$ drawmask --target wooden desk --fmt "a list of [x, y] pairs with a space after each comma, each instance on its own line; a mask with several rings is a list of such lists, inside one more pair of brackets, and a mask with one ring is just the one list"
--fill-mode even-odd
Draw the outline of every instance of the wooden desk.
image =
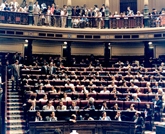
[[156, 134], [164, 134], [165, 132], [165, 126], [161, 126], [159, 125], [157, 126], [156, 127]]
[[133, 122], [128, 122], [110, 121], [78, 121], [77, 123], [73, 123], [64, 121], [59, 121], [57, 122], [29, 122], [29, 126], [30, 134], [53, 134], [54, 130], [58, 128], [62, 130], [62, 134], [71, 134], [69, 133], [73, 130], [75, 130], [80, 134], [135, 134], [135, 123]]

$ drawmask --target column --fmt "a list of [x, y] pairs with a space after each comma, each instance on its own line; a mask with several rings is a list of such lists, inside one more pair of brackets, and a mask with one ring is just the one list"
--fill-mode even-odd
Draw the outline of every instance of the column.
[[27, 41], [24, 45], [24, 57], [27, 57], [27, 61], [29, 65], [30, 64], [32, 63], [32, 44], [33, 40], [29, 39], [30, 40], [25, 40]]
[[148, 0], [144, 0], [144, 27], [149, 27], [149, 13]]
[[67, 0], [67, 7], [68, 5], [67, 10], [68, 14], [67, 23], [67, 27], [70, 28], [72, 27], [72, 21], [71, 23], [72, 17], [72, 11], [71, 4], [71, 0]]
[[148, 41], [144, 42], [144, 65], [145, 67], [149, 67], [149, 64], [150, 54]]
[[109, 66], [110, 52], [110, 43], [107, 43], [107, 41], [104, 45], [104, 64], [107, 68]]
[[33, 0], [29, 0], [29, 10], [28, 21], [29, 25], [33, 25]]
[[67, 56], [66, 54], [67, 58], [66, 56], [67, 63], [67, 66], [71, 66], [72, 65], [71, 62], [71, 42], [69, 42], [71, 41], [67, 42]]

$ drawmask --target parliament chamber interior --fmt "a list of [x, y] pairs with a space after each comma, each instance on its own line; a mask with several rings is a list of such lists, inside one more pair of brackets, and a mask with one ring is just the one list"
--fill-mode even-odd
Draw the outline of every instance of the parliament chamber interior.
[[86, 0], [81, 1], [73, 0], [7, 0], [9, 1], [1, 0], [0, 3], [0, 134], [165, 134], [165, 26], [165, 4], [163, 0]]

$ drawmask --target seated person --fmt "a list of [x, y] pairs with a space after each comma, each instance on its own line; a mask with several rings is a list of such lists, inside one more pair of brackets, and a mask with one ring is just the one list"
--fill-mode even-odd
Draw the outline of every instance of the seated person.
[[57, 121], [57, 117], [55, 116], [55, 112], [52, 112], [49, 117], [48, 115], [46, 118], [47, 121]]
[[38, 90], [36, 90], [36, 93], [45, 93], [44, 89], [43, 91], [43, 86], [40, 85]]
[[149, 87], [148, 86], [147, 91], [148, 89], [147, 94], [153, 94], [151, 87]]
[[71, 110], [79, 110], [79, 105], [78, 107], [76, 101], [72, 101], [72, 105], [68, 108]]
[[130, 88], [137, 88], [139, 87], [135, 85], [134, 82], [130, 82], [131, 85]]
[[54, 86], [52, 86], [51, 89], [52, 90], [48, 92], [50, 93], [57, 93], [57, 92]]
[[132, 97], [134, 98], [130, 101], [137, 102], [141, 102], [140, 97], [139, 99], [137, 94], [133, 94]]
[[86, 116], [83, 117], [83, 120], [95, 120], [91, 117], [90, 117], [88, 113], [84, 115]]
[[120, 92], [116, 90], [115, 86], [111, 92], [113, 94], [119, 94]]
[[60, 101], [58, 106], [57, 106], [56, 110], [66, 110], [66, 107], [63, 103], [63, 101]]
[[106, 101], [103, 101], [103, 103], [100, 110], [108, 110], [107, 104]]
[[119, 108], [117, 103], [115, 103], [113, 107], [110, 108], [113, 110], [120, 110], [120, 108]]
[[164, 95], [164, 93], [162, 89], [163, 88], [159, 88], [156, 94], [160, 95]]
[[110, 87], [116, 88], [117, 86], [114, 81], [109, 85], [107, 86]]
[[95, 93], [96, 94], [97, 93], [93, 88], [92, 86], [89, 90], [89, 93]]
[[85, 95], [85, 99], [89, 101], [94, 102], [95, 100], [92, 96], [91, 98], [87, 92]]
[[142, 94], [141, 89], [139, 87], [134, 90], [136, 90], [136, 94]]
[[64, 93], [63, 94], [63, 98], [60, 100], [65, 101], [69, 101], [73, 100], [69, 97], [68, 97], [66, 92]]
[[103, 90], [100, 91], [100, 93], [110, 93], [109, 89], [108, 91], [106, 87], [104, 87]]
[[35, 119], [36, 123], [38, 121], [42, 121], [42, 117], [40, 111], [36, 111]]
[[[28, 104], [29, 102], [31, 106], [30, 106], [29, 110], [39, 110], [39, 107], [36, 107], [36, 97], [34, 96], [30, 96], [29, 100], [28, 98]], [[26, 105], [26, 104], [25, 103], [25, 105]]]
[[135, 106], [135, 104], [131, 104], [130, 106], [131, 107], [126, 110], [130, 111], [136, 111]]
[[88, 87], [96, 87], [96, 85], [92, 83], [94, 82], [90, 81]]
[[47, 102], [48, 101], [46, 93], [43, 98], [39, 99], [39, 101], [43, 102]]
[[77, 122], [77, 118], [75, 114], [72, 114], [70, 118], [69, 117], [69, 122], [77, 123], [75, 122]]
[[47, 101], [46, 105], [44, 105], [42, 109], [44, 110], [48, 110], [51, 111], [55, 110], [53, 105], [52, 105], [51, 101]]
[[117, 111], [116, 116], [115, 114], [114, 120], [121, 121], [122, 121], [121, 112], [119, 111]]
[[90, 101], [88, 103], [83, 109], [90, 110], [95, 110], [94, 102]]
[[88, 94], [90, 92], [85, 88], [87, 87], [83, 87], [83, 90], [82, 88], [81, 93]]
[[65, 85], [66, 86], [73, 87], [75, 85], [69, 82], [71, 81], [68, 80]]
[[139, 82], [138, 78], [137, 80], [135, 76], [134, 75], [130, 81], [131, 82]]
[[106, 121], [111, 121], [111, 118], [108, 116], [107, 115], [105, 111], [101, 113], [103, 114], [102, 115], [99, 119], [99, 120]]

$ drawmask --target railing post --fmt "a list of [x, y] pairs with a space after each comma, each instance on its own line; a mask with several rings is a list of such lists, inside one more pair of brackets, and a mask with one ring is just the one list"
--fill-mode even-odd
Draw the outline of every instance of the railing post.
[[29, 25], [33, 25], [33, 0], [29, 0], [29, 10], [28, 19], [28, 23]]
[[149, 24], [149, 15], [148, 17], [149, 13], [148, 2], [148, 0], [144, 0], [144, 27], [150, 27]]

